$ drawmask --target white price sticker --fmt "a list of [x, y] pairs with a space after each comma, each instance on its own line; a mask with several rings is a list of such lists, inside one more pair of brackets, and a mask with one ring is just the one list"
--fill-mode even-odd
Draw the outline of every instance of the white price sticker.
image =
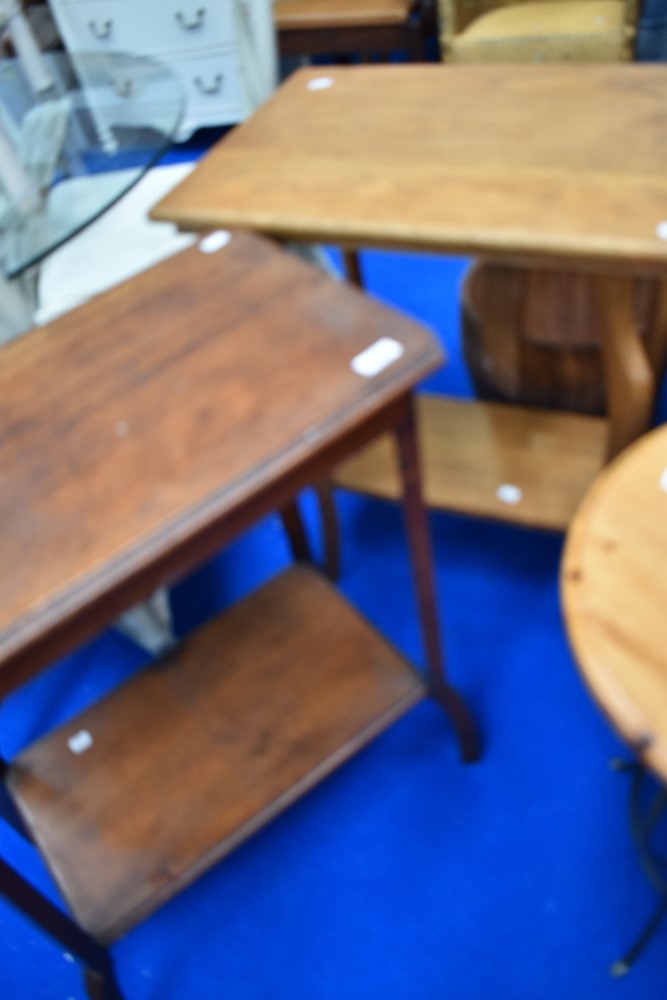
[[379, 339], [366, 349], [352, 359], [350, 366], [354, 372], [364, 377], [372, 377], [383, 370], [403, 355], [405, 349], [401, 343], [392, 338], [384, 337]]

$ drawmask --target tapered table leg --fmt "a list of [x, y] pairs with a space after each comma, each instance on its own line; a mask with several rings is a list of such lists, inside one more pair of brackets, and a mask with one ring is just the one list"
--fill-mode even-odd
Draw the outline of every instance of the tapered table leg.
[[358, 251], [345, 251], [343, 254], [343, 259], [345, 275], [348, 281], [358, 287], [363, 289], [364, 285]]
[[2, 859], [0, 859], [0, 893], [81, 961], [83, 965], [86, 987], [90, 1000], [125, 1000], [116, 979], [111, 957], [108, 951], [80, 928]]
[[420, 470], [413, 400], [410, 395], [406, 399], [405, 416], [395, 429], [403, 491], [405, 519], [426, 656], [429, 681], [433, 697], [439, 702], [451, 720], [457, 734], [462, 759], [466, 762], [474, 762], [480, 758], [481, 750], [477, 728], [464, 700], [446, 680], [440, 634], [434, 580], [434, 571], [427, 512], [422, 499]]
[[312, 563], [313, 559], [311, 549], [296, 498], [292, 498], [280, 511], [280, 516], [289, 542], [293, 557], [298, 562], [307, 562]]

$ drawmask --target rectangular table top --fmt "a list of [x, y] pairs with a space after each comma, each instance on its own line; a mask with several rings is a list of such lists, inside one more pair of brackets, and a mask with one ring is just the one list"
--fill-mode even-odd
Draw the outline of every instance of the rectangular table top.
[[[245, 505], [405, 393], [442, 362], [441, 350], [430, 331], [251, 233], [237, 233], [215, 253], [203, 253], [197, 244], [55, 321], [4, 346], [0, 361], [0, 638], [0, 687], [9, 682], [8, 664], [25, 659], [25, 651], [63, 624], [82, 615], [96, 600], [160, 562]], [[383, 337], [394, 343], [395, 357], [379, 348], [365, 375], [352, 360]], [[213, 553], [198, 550], [199, 562]]]
[[244, 226], [283, 237], [337, 243], [346, 247], [376, 246], [501, 255], [515, 258], [617, 264], [621, 261], [660, 270], [667, 266], [667, 112], [667, 66], [648, 64], [447, 66], [405, 64], [307, 69], [296, 72], [254, 116], [219, 142], [186, 180], [153, 209], [153, 216], [194, 230], [214, 225]]

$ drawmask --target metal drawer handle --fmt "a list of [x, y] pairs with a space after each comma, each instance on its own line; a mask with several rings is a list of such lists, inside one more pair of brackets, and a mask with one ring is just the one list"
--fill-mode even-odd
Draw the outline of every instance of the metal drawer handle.
[[100, 25], [94, 20], [89, 22], [88, 27], [94, 37], [99, 40], [103, 40], [107, 39], [111, 36], [113, 24], [112, 20], [110, 19]]
[[224, 73], [218, 73], [210, 84], [204, 83], [200, 77], [194, 78], [194, 84], [201, 94], [212, 95], [219, 93], [222, 88], [224, 80]]
[[179, 11], [175, 13], [175, 18], [182, 29], [189, 31], [199, 30], [203, 25], [207, 8], [202, 7], [197, 10], [192, 20], [188, 20], [187, 17], [183, 12]]

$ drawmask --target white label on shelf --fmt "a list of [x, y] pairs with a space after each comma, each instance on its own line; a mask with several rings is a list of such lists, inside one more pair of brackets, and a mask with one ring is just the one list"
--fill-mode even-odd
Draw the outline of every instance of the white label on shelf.
[[350, 366], [354, 372], [364, 377], [371, 377], [383, 370], [396, 360], [401, 357], [405, 350], [401, 343], [392, 338], [382, 337], [352, 359]]
[[231, 235], [228, 231], [218, 230], [209, 234], [202, 239], [199, 244], [200, 251], [207, 253], [214, 253], [227, 246], [231, 239]]
[[667, 221], [661, 221], [656, 227], [656, 235], [659, 239], [663, 240], [667, 240]]
[[307, 84], [307, 88], [312, 91], [317, 91], [330, 88], [334, 83], [334, 79], [329, 76], [323, 76], [321, 77], [317, 77], [311, 80]]
[[68, 739], [68, 746], [71, 752], [75, 754], [82, 754], [92, 747], [94, 741], [91, 733], [87, 730], [80, 730]]
[[659, 481], [659, 485], [661, 490], [667, 493], [667, 467], [665, 467], [662, 472]]
[[523, 498], [523, 492], [520, 487], [509, 483], [504, 483], [499, 486], [496, 492], [497, 499], [504, 503], [511, 505], [518, 504]]

